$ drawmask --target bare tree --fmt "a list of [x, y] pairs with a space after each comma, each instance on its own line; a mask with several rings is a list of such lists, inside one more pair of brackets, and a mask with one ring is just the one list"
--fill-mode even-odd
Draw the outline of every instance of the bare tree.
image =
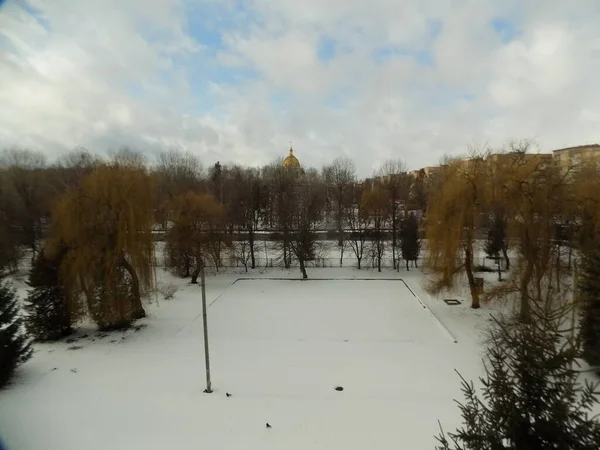
[[148, 158], [140, 151], [127, 147], [122, 147], [115, 151], [109, 152], [109, 158], [112, 163], [124, 166], [136, 167], [141, 168], [147, 168], [148, 164]]
[[162, 228], [166, 229], [168, 218], [167, 214], [169, 210], [168, 205], [173, 199], [176, 196], [188, 191], [200, 192], [202, 188], [203, 167], [199, 159], [193, 154], [189, 152], [176, 149], [171, 149], [160, 154], [154, 168], [153, 175], [156, 181], [157, 197], [156, 220], [162, 224]]
[[256, 249], [255, 243], [256, 239], [256, 232], [260, 223], [265, 205], [264, 193], [266, 191], [257, 171], [252, 169], [233, 168], [233, 185], [231, 191], [232, 200], [229, 209], [230, 220], [237, 229], [238, 240], [244, 242], [244, 250], [247, 251], [250, 262], [253, 269], [257, 266], [255, 257]]
[[373, 248], [373, 254], [377, 261], [377, 267], [379, 272], [381, 272], [381, 263], [385, 250], [385, 232], [387, 220], [389, 216], [389, 198], [386, 190], [378, 186], [373, 186], [372, 188], [363, 191], [360, 201], [365, 212], [369, 216], [372, 226], [369, 231]]
[[0, 156], [0, 167], [3, 171], [5, 179], [4, 189], [6, 193], [13, 192], [15, 201], [12, 208], [13, 217], [8, 221], [18, 228], [19, 242], [30, 248], [32, 252], [32, 262], [35, 257], [38, 247], [38, 243], [42, 235], [44, 221], [49, 218], [50, 198], [44, 173], [46, 166], [46, 157], [41, 153], [28, 150], [16, 149], [5, 150]]
[[371, 222], [368, 212], [364, 205], [361, 201], [363, 186], [356, 183], [353, 189], [353, 199], [352, 206], [348, 208], [346, 212], [347, 216], [347, 222], [350, 229], [348, 236], [348, 242], [357, 260], [357, 268], [361, 270], [361, 263], [364, 253], [369, 231], [369, 227]]
[[269, 192], [271, 213], [276, 224], [281, 237], [280, 243], [285, 268], [290, 268], [292, 259], [291, 243], [292, 237], [292, 222], [294, 218], [294, 212], [298, 209], [297, 200], [298, 186], [303, 176], [302, 170], [295, 168], [282, 167], [276, 163], [264, 169], [269, 185]]
[[307, 171], [307, 173], [303, 174], [295, 185], [295, 204], [296, 206], [292, 212], [290, 246], [292, 253], [298, 261], [304, 279], [308, 278], [306, 270], [306, 261], [313, 260], [316, 255], [316, 242], [315, 225], [320, 219], [325, 199], [324, 187], [316, 171]]
[[411, 177], [406, 172], [406, 167], [403, 161], [399, 159], [390, 159], [383, 163], [377, 173], [377, 175], [382, 187], [387, 191], [387, 196], [389, 203], [387, 210], [389, 215], [389, 223], [392, 234], [392, 250], [393, 268], [396, 269], [398, 241], [399, 233], [402, 217], [406, 215], [406, 209], [407, 203], [410, 197], [410, 190], [412, 182]]
[[[344, 228], [346, 217], [346, 210], [350, 207], [351, 197], [351, 190], [356, 177], [356, 171], [354, 163], [349, 157], [337, 157], [330, 165], [323, 167], [323, 174], [328, 192], [332, 196], [335, 207], [335, 219], [338, 236], [338, 246], [343, 249], [344, 243]], [[343, 253], [342, 249], [341, 254], [340, 266], [342, 265]]]

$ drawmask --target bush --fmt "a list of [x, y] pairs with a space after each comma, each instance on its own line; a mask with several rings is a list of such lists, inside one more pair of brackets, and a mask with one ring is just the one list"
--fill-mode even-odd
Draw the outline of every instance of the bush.
[[65, 290], [59, 277], [60, 257], [54, 258], [48, 258], [43, 250], [35, 260], [30, 272], [28, 284], [31, 288], [28, 293], [25, 307], [27, 314], [26, 321], [27, 329], [34, 339], [40, 341], [50, 341], [59, 339], [72, 333], [72, 327], [74, 320]]
[[165, 300], [169, 300], [173, 299], [174, 295], [177, 291], [177, 286], [173, 284], [165, 284], [167, 285], [160, 286], [158, 289], [159, 293], [162, 295]]
[[23, 326], [15, 291], [6, 281], [0, 281], [0, 387], [5, 385], [9, 380], [17, 366], [25, 362], [31, 357], [32, 351], [31, 347]]

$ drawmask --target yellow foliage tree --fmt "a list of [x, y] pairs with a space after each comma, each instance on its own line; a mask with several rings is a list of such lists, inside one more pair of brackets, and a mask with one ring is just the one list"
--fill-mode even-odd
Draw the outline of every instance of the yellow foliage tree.
[[49, 240], [48, 251], [52, 253], [66, 248], [66, 254], [61, 265], [62, 274], [73, 299], [85, 298], [91, 316], [102, 329], [127, 326], [145, 315], [141, 300], [142, 289], [150, 289], [154, 283], [152, 223], [153, 225], [153, 206], [151, 178], [143, 167], [115, 163], [100, 165], [81, 182], [80, 186], [67, 192], [54, 206], [52, 216], [52, 235]]
[[440, 173], [436, 174], [437, 180], [428, 203], [426, 232], [428, 247], [428, 267], [433, 271], [432, 282], [429, 287], [432, 292], [439, 292], [446, 288], [453, 287], [456, 277], [462, 273], [466, 273], [472, 301], [471, 308], [480, 308], [480, 290], [476, 283], [474, 273], [474, 246], [480, 224], [480, 218], [485, 206], [485, 184], [487, 167], [482, 155], [474, 155], [469, 161], [452, 161], [442, 167]]
[[166, 247], [168, 261], [171, 266], [179, 270], [182, 276], [191, 276], [191, 282], [196, 283], [201, 270], [205, 263], [205, 259], [212, 249], [212, 244], [218, 239], [222, 239], [222, 225], [225, 219], [225, 208], [212, 195], [189, 191], [176, 196], [169, 204], [170, 218], [170, 225], [166, 235]]
[[556, 229], [562, 215], [567, 211], [566, 192], [567, 186], [565, 176], [560, 174], [557, 167], [544, 161], [539, 155], [518, 151], [510, 154], [511, 162], [506, 168], [504, 187], [504, 202], [510, 215], [509, 234], [517, 243], [518, 264], [512, 275], [516, 279], [520, 300], [519, 318], [523, 323], [531, 320], [530, 298], [540, 301], [545, 297], [542, 291], [544, 286], [550, 287], [553, 270], [557, 265], [556, 257]]

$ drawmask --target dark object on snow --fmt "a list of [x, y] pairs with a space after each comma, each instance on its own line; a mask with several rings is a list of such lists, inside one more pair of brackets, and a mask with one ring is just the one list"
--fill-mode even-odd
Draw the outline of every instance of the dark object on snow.
[[459, 305], [462, 303], [459, 300], [455, 299], [444, 299], [443, 301], [448, 305], [452, 306], [455, 305]]
[[266, 423], [266, 428], [270, 429], [271, 428], [273, 427], [268, 423]]
[[231, 394], [230, 393], [226, 393], [226, 397], [231, 397]]
[[335, 390], [338, 391], [343, 391], [344, 389], [343, 387], [339, 386], [335, 387]]
[[15, 290], [6, 282], [0, 281], [0, 388], [8, 382], [17, 366], [28, 360], [32, 356], [32, 351], [29, 340], [26, 335], [19, 310], [19, 306]]

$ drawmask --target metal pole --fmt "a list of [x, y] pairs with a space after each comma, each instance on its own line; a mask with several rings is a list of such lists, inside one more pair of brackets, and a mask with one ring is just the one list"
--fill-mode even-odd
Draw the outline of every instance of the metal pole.
[[205, 286], [205, 274], [204, 267], [202, 267], [201, 274], [201, 289], [202, 297], [203, 319], [203, 326], [204, 348], [205, 359], [206, 379], [206, 388], [205, 393], [212, 393], [210, 371], [210, 366], [209, 349], [208, 340], [207, 317], [206, 295]]

